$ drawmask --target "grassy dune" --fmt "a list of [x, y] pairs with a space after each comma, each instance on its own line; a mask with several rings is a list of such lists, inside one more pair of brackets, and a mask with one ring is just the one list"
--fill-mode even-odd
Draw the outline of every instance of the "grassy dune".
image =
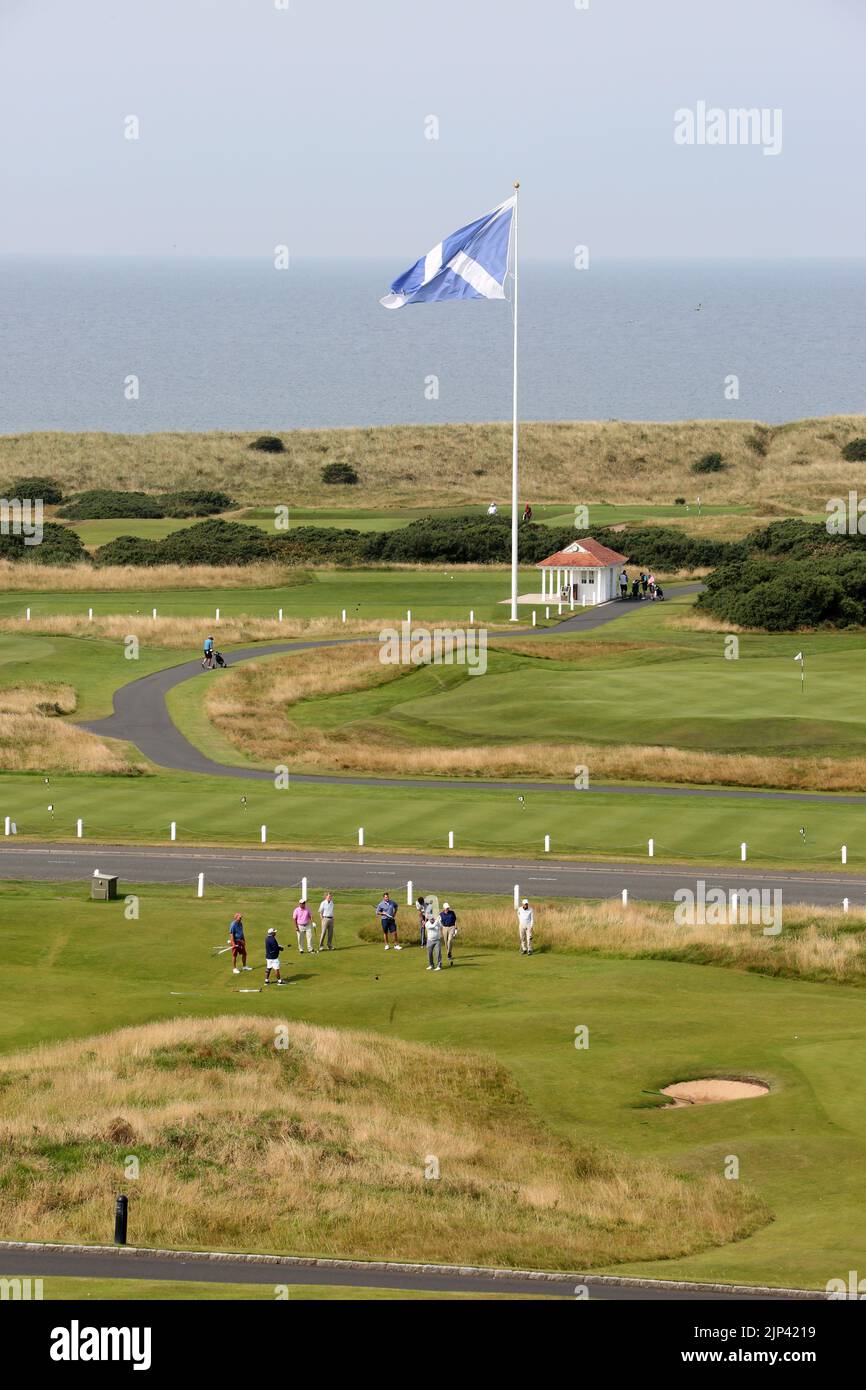
[[[59, 478], [69, 490], [100, 486], [157, 489], [206, 486], [224, 488], [240, 501], [366, 506], [379, 504], [478, 501], [480, 496], [504, 499], [510, 492], [510, 427], [503, 423], [476, 425], [406, 426], [384, 428], [283, 432], [286, 453], [273, 455], [249, 450], [254, 434], [231, 433], [134, 435], [35, 433], [0, 438], [0, 479], [22, 474], [47, 474]], [[522, 429], [522, 491], [536, 502], [560, 500], [572, 493], [575, 502], [668, 500], [678, 495], [701, 496], [705, 503], [738, 503], [762, 513], [771, 506], [814, 509], [852, 485], [851, 467], [841, 459], [840, 448], [853, 437], [866, 434], [866, 416], [835, 416], [768, 427], [740, 421], [642, 422], [526, 422]], [[351, 461], [361, 476], [360, 486], [328, 487], [319, 480], [323, 464], [335, 461]], [[718, 450], [728, 465], [726, 472], [698, 477], [689, 470], [699, 456]]]
[[667, 1258], [741, 1238], [761, 1226], [768, 1214], [755, 1195], [716, 1176], [684, 1180], [649, 1160], [630, 1160], [558, 1138], [537, 1118], [503, 1066], [450, 1047], [446, 1058], [434, 1047], [392, 1039], [386, 1050], [377, 1036], [257, 1017], [222, 1017], [205, 1020], [179, 1019], [9, 1057], [0, 1062], [0, 1223], [7, 1238], [96, 1240], [104, 1233], [106, 1192], [112, 1191], [130, 1154], [140, 1161], [140, 1176], [132, 1185], [136, 1243], [269, 1250], [357, 1257], [416, 1258], [482, 1264], [572, 1268], [616, 1258]]
[[103, 773], [133, 773], [139, 770], [129, 759], [122, 744], [113, 741], [110, 746], [95, 736], [58, 717], [73, 714], [77, 703], [75, 690], [69, 685], [36, 684], [0, 688], [0, 768], [5, 771], [21, 772], [32, 771]]

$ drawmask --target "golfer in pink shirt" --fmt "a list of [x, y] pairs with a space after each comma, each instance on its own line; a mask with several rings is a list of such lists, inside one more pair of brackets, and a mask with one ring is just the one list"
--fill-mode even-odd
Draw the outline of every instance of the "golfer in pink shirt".
[[296, 926], [299, 955], [304, 953], [303, 941], [305, 934], [308, 953], [315, 953], [312, 941], [312, 931], [313, 917], [305, 899], [301, 899], [293, 914], [293, 919]]

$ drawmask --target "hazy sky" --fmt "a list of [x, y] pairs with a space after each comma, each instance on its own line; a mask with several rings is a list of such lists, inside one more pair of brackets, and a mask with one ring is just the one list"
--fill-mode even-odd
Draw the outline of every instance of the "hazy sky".
[[[0, 252], [271, 255], [280, 242], [296, 257], [387, 256], [396, 273], [445, 234], [508, 196], [513, 178], [522, 179], [522, 250], [526, 256], [570, 260], [578, 243], [599, 257], [858, 256], [865, 253], [863, 62], [866, 58], [866, 0], [591, 0], [584, 11], [571, 0], [365, 0], [275, 0], [0, 0]], [[707, 106], [782, 109], [782, 150], [773, 157], [754, 145], [680, 146], [673, 139], [675, 110]], [[128, 115], [141, 122], [138, 141], [123, 138]], [[425, 139], [425, 120], [438, 119], [439, 139]]]

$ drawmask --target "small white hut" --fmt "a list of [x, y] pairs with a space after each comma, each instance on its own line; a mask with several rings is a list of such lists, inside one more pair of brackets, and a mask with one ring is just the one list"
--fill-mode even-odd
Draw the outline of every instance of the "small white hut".
[[584, 537], [541, 561], [537, 567], [541, 570], [542, 584], [542, 601], [556, 602], [562, 599], [588, 605], [605, 603], [615, 598], [618, 592], [619, 575], [628, 557], [612, 550], [589, 537]]

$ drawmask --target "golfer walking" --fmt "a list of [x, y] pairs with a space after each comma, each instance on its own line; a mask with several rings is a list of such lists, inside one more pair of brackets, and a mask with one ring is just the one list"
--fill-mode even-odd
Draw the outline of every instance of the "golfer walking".
[[305, 899], [301, 899], [293, 914], [293, 918], [296, 929], [299, 954], [304, 954], [303, 940], [305, 935], [308, 953], [314, 953], [312, 941], [312, 931], [313, 917]]
[[230, 935], [228, 941], [231, 948], [233, 971], [235, 975], [240, 974], [241, 970], [236, 963], [240, 955], [243, 970], [249, 971], [253, 968], [247, 965], [247, 955], [243, 921], [240, 913], [236, 913], [230, 925]]
[[265, 946], [266, 965], [264, 985], [270, 985], [271, 981], [270, 977], [271, 971], [275, 971], [277, 984], [282, 986], [285, 982], [281, 979], [281, 962], [280, 958], [282, 949], [277, 940], [276, 928], [270, 927], [266, 935]]
[[521, 954], [532, 955], [532, 942], [534, 923], [534, 913], [527, 898], [523, 898], [522, 902], [517, 911]]
[[449, 964], [453, 966], [453, 943], [458, 933], [457, 922], [457, 915], [447, 902], [445, 902], [439, 919], [442, 926], [447, 957]]
[[397, 903], [392, 900], [386, 890], [376, 908], [376, 915], [380, 919], [383, 931], [384, 941], [384, 949], [389, 951], [391, 944], [396, 951], [402, 950], [402, 946], [398, 943], [396, 917], [398, 908]]
[[319, 907], [320, 927], [319, 952], [323, 951], [326, 938], [327, 938], [327, 951], [333, 950], [334, 902], [331, 892], [327, 891]]

